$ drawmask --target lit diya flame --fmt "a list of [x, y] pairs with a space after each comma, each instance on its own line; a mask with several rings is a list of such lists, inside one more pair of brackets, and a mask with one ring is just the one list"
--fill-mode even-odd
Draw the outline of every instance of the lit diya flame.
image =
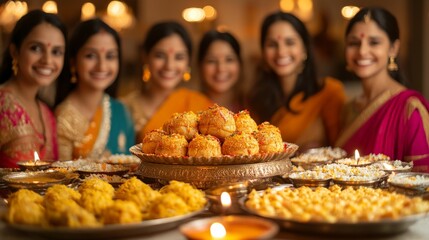
[[224, 209], [225, 208], [229, 208], [231, 205], [231, 198], [228, 192], [222, 192], [221, 195], [221, 203]]
[[214, 222], [210, 227], [210, 233], [212, 238], [215, 239], [221, 239], [225, 237], [226, 235], [226, 230], [224, 226], [220, 223], [218, 222]]
[[37, 151], [34, 151], [34, 164], [36, 165], [38, 161], [40, 161], [39, 155], [38, 155]]
[[360, 155], [358, 150], [356, 148], [355, 153], [356, 166], [357, 165], [359, 164]]

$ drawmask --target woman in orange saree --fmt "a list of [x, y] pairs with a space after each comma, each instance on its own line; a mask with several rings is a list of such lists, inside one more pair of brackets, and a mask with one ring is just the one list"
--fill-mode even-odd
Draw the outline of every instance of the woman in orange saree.
[[336, 145], [343, 148], [351, 154], [356, 148], [361, 154], [380, 153], [387, 155], [392, 159], [413, 162], [415, 171], [429, 172], [429, 104], [419, 92], [407, 89], [400, 83], [401, 79], [395, 59], [399, 50], [399, 31], [396, 19], [391, 13], [381, 8], [363, 8], [350, 21], [346, 31], [346, 57], [348, 69], [354, 72], [360, 79], [364, 90], [363, 95], [355, 99], [347, 105], [345, 112], [345, 127]]
[[141, 142], [145, 134], [152, 130], [162, 127], [164, 122], [170, 118], [175, 112], [194, 111], [201, 111], [206, 109], [213, 104], [209, 99], [202, 94], [185, 88], [176, 88], [182, 80], [186, 81], [190, 80], [190, 58], [192, 54], [192, 44], [191, 39], [185, 28], [178, 23], [169, 21], [158, 23], [152, 26], [148, 32], [142, 46], [143, 54], [143, 58], [145, 63], [142, 76], [143, 84], [143, 88], [135, 91], [123, 98], [123, 102], [128, 106], [135, 122], [135, 129], [137, 137], [137, 142]]
[[8, 48], [3, 57], [3, 63], [0, 75], [0, 167], [5, 168], [17, 167], [17, 161], [34, 159], [34, 152], [37, 152], [41, 160], [58, 160], [58, 151], [56, 131], [56, 123], [52, 113], [48, 106], [36, 97], [41, 86], [47, 86], [57, 79], [59, 75], [63, 73], [64, 59], [66, 48], [66, 28], [57, 15], [46, 13], [40, 10], [33, 10], [22, 17], [16, 24], [12, 32]]
[[341, 81], [331, 78], [318, 79], [316, 73], [316, 66], [314, 62], [314, 55], [311, 47], [310, 36], [303, 22], [292, 14], [277, 11], [267, 16], [264, 20], [261, 28], [260, 41], [264, 63], [259, 70], [256, 83], [250, 95], [249, 106], [258, 122], [269, 121], [280, 129], [284, 141], [291, 142], [298, 144], [301, 151], [334, 144], [339, 133], [341, 111], [346, 99]]

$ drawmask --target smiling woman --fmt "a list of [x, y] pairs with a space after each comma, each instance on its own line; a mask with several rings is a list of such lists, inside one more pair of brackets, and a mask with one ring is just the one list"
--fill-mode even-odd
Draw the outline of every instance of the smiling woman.
[[128, 149], [134, 144], [134, 132], [131, 117], [123, 104], [115, 100], [117, 82], [120, 69], [121, 49], [120, 39], [118, 33], [100, 19], [92, 19], [80, 23], [75, 29], [70, 41], [71, 57], [71, 77], [60, 82], [57, 87], [57, 97], [56, 101], [58, 105], [55, 112], [58, 123], [58, 136], [61, 160], [68, 160], [83, 157], [96, 157], [106, 153], [119, 154], [128, 153]]
[[56, 15], [43, 12], [39, 10], [34, 10], [23, 16], [17, 23], [12, 33], [8, 48], [3, 57], [3, 63], [0, 74], [0, 167], [17, 167], [16, 163], [21, 160], [28, 160], [33, 159], [34, 150], [38, 152], [42, 160], [58, 160], [58, 151], [55, 118], [47, 105], [37, 98], [38, 91], [42, 86], [47, 86], [57, 79], [63, 71], [64, 59], [66, 48], [66, 28]]

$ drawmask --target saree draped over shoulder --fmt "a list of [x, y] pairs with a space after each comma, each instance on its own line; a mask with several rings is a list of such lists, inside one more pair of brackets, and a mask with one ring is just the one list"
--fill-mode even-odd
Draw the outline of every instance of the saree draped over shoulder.
[[213, 104], [210, 100], [201, 93], [184, 88], [179, 88], [172, 93], [159, 108], [151, 118], [149, 118], [140, 110], [145, 107], [141, 105], [140, 92], [135, 92], [123, 100], [130, 110], [134, 120], [136, 123], [136, 130], [138, 137], [138, 142], [141, 142], [145, 134], [155, 129], [161, 128], [166, 120], [167, 120], [175, 113], [179, 113], [188, 111], [192, 111], [196, 112], [205, 110]]
[[39, 101], [39, 108], [44, 129], [44, 133], [39, 132], [35, 127], [29, 115], [24, 107], [20, 102], [12, 93], [7, 90], [0, 88], [0, 168], [10, 168], [17, 167], [16, 162], [24, 160], [30, 160], [34, 159], [34, 153], [36, 150], [41, 160], [54, 161], [58, 159], [58, 148], [55, 117], [47, 105]]
[[382, 153], [387, 155], [394, 160], [413, 161], [415, 171], [429, 172], [429, 104], [425, 98], [419, 93], [413, 90], [405, 90], [403, 91], [394, 93], [386, 91], [359, 113], [354, 108], [354, 104], [349, 104], [347, 108], [347, 118], [349, 121], [337, 142], [336, 145], [345, 149], [348, 153], [352, 153], [357, 148], [361, 154]]
[[290, 104], [292, 109], [297, 112], [296, 114], [289, 111], [283, 106], [272, 116], [271, 123], [279, 128], [282, 135], [283, 141], [295, 143], [303, 150], [308, 148], [325, 146], [334, 144], [340, 129], [340, 121], [341, 111], [346, 101], [346, 97], [344, 91], [342, 83], [335, 79], [326, 77], [324, 86], [322, 90], [304, 101], [302, 101], [303, 93], [297, 95], [292, 99]]
[[88, 121], [72, 104], [69, 100], [66, 100], [57, 107], [56, 111], [60, 157], [61, 160], [67, 160], [79, 158], [96, 157], [104, 153], [119, 154], [129, 154], [129, 148], [135, 144], [135, 136], [132, 119], [127, 109], [123, 104], [105, 94], [101, 103], [91, 121]]

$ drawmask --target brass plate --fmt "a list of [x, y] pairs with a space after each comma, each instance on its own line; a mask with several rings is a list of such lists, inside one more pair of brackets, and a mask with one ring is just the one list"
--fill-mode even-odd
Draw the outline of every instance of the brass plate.
[[142, 144], [137, 144], [130, 148], [130, 152], [140, 158], [144, 162], [148, 162], [162, 164], [192, 165], [206, 166], [211, 165], [243, 164], [247, 164], [274, 161], [291, 157], [297, 150], [298, 146], [294, 144], [290, 143], [284, 143], [284, 151], [279, 153], [259, 154], [247, 156], [230, 156], [226, 155], [221, 157], [213, 157], [209, 158], [205, 157], [189, 157], [187, 156], [183, 157], [163, 156], [152, 154], [146, 154], [142, 152]]
[[69, 176], [63, 173], [55, 171], [47, 171], [45, 172], [42, 171], [38, 172], [21, 172], [11, 173], [3, 177], [4, 181], [6, 182], [9, 187], [18, 188], [18, 189], [22, 188], [33, 189], [44, 189], [49, 187], [55, 184], [61, 184], [65, 183], [69, 180]]
[[289, 159], [274, 161], [250, 164], [224, 165], [214, 165], [200, 166], [182, 165], [156, 164], [142, 161], [139, 171], [142, 177], [154, 178], [164, 180], [176, 180], [190, 183], [199, 188], [208, 188], [220, 185], [220, 184], [250, 180], [269, 178], [275, 176], [283, 175], [291, 170], [291, 164]]

